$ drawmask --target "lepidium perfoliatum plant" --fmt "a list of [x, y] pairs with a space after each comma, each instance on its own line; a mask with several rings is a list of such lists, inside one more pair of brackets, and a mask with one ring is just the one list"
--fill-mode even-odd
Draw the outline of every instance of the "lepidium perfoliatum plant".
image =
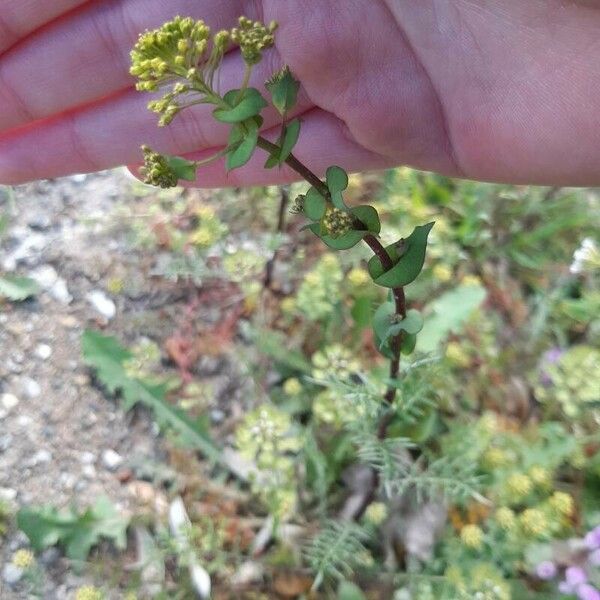
[[[424, 323], [419, 311], [406, 308], [405, 287], [416, 279], [423, 267], [428, 235], [434, 223], [418, 226], [406, 237], [386, 247], [379, 240], [381, 225], [377, 210], [370, 205], [348, 206], [343, 195], [348, 186], [348, 175], [341, 166], [329, 166], [323, 181], [292, 154], [301, 132], [301, 119], [288, 117], [296, 104], [300, 85], [288, 67], [284, 67], [265, 82], [266, 94], [249, 85], [253, 68], [260, 62], [265, 51], [273, 46], [277, 26], [274, 22], [267, 25], [240, 16], [237, 27], [213, 33], [205, 23], [188, 18], [177, 17], [158, 29], [143, 33], [132, 51], [131, 74], [138, 79], [137, 90], [159, 94], [147, 106], [159, 115], [159, 126], [167, 126], [186, 108], [201, 104], [213, 105], [212, 118], [231, 127], [227, 147], [203, 161], [192, 161], [179, 157], [164, 155], [143, 146], [144, 164], [140, 172], [146, 183], [166, 188], [176, 186], [180, 180], [195, 181], [198, 168], [214, 160], [224, 159], [228, 171], [246, 164], [258, 149], [266, 154], [265, 170], [281, 167], [284, 163], [310, 184], [308, 191], [293, 201], [292, 212], [307, 218], [306, 228], [321, 239], [332, 251], [347, 250], [362, 242], [372, 250], [373, 256], [368, 263], [368, 272], [375, 285], [389, 289], [388, 300], [376, 309], [372, 319], [375, 341], [380, 352], [390, 360], [389, 385], [382, 403], [390, 409], [382, 412], [378, 434], [381, 440], [386, 437], [396, 393], [401, 354], [410, 354], [415, 350], [416, 338]], [[238, 46], [245, 64], [239, 88], [223, 91], [219, 89], [219, 70], [224, 54], [233, 46]], [[263, 121], [262, 112], [271, 104], [281, 116], [281, 128], [278, 137], [272, 141], [259, 134]]]

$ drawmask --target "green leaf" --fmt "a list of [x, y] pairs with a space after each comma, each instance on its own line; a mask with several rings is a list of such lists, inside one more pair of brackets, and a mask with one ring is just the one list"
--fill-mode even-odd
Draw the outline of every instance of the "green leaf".
[[126, 546], [126, 531], [128, 524], [128, 519], [122, 517], [112, 503], [106, 497], [100, 497], [93, 506], [80, 514], [71, 509], [61, 513], [55, 508], [50, 506], [39, 508], [25, 508], [20, 510], [17, 515], [17, 525], [25, 533], [34, 549], [39, 552], [48, 547], [58, 544], [64, 547], [68, 558], [82, 561], [86, 559], [92, 547], [98, 544], [101, 538], [111, 539], [118, 549], [124, 550]]
[[281, 115], [284, 115], [296, 105], [300, 82], [294, 78], [288, 66], [284, 66], [281, 70], [273, 76], [270, 80], [266, 82], [265, 86], [270, 93], [272, 102], [275, 107]]
[[316, 235], [329, 247], [335, 250], [345, 250], [351, 248], [357, 244], [367, 235], [368, 231], [351, 231], [337, 238], [333, 238], [330, 236], [321, 234], [321, 228], [320, 223], [314, 223], [307, 226]]
[[40, 290], [38, 284], [32, 279], [25, 277], [11, 275], [0, 277], [0, 295], [11, 301], [22, 301], [37, 294]]
[[342, 193], [348, 186], [348, 176], [345, 170], [338, 166], [330, 166], [326, 172], [326, 181], [331, 197], [332, 202], [335, 207], [341, 210], [348, 210], [348, 208], [344, 202]]
[[417, 336], [413, 334], [407, 334], [402, 337], [401, 344], [401, 353], [405, 355], [410, 355], [415, 349], [417, 341]]
[[229, 149], [227, 153], [227, 163], [226, 161], [227, 170], [230, 170], [241, 167], [249, 161], [256, 147], [258, 139], [258, 125], [252, 118], [244, 123], [235, 125], [232, 129], [229, 140]]
[[398, 335], [403, 331], [410, 336], [414, 336], [422, 330], [424, 322], [422, 315], [416, 309], [410, 309], [407, 313], [406, 317], [400, 321], [391, 323], [381, 337], [381, 345], [385, 344], [389, 338], [392, 338]]
[[386, 336], [388, 330], [391, 325], [395, 312], [395, 303], [388, 301], [379, 306], [373, 315], [372, 324], [374, 335], [374, 342], [376, 347], [383, 356], [390, 359], [394, 357], [394, 354], [389, 345], [389, 340]]
[[337, 600], [367, 600], [366, 597], [360, 589], [353, 583], [346, 581], [342, 581], [339, 586], [337, 594]]
[[428, 306], [430, 313], [426, 317], [424, 326], [419, 336], [419, 350], [423, 352], [432, 352], [436, 350], [439, 344], [445, 340], [450, 332], [457, 332], [473, 312], [480, 306], [486, 295], [485, 288], [479, 285], [461, 285], [441, 295]]
[[298, 140], [299, 136], [301, 123], [298, 119], [295, 119], [288, 124], [282, 126], [282, 131], [278, 141], [279, 150], [277, 153], [270, 155], [265, 164], [265, 168], [269, 169], [283, 164], [290, 155]]
[[197, 165], [194, 161], [190, 161], [184, 158], [176, 156], [164, 155], [165, 158], [169, 167], [177, 176], [181, 180], [192, 181], [196, 180]]
[[380, 233], [381, 229], [381, 225], [378, 213], [374, 207], [367, 205], [362, 205], [350, 209], [351, 214], [365, 225], [368, 231], [376, 235]]
[[312, 186], [305, 195], [303, 206], [304, 206], [304, 213], [306, 217], [314, 221], [319, 221], [324, 215], [326, 207], [326, 199]]
[[298, 140], [300, 131], [301, 123], [298, 119], [295, 119], [285, 126], [285, 132], [281, 146], [281, 152], [279, 158], [279, 163], [283, 164], [293, 150]]
[[368, 262], [368, 270], [375, 283], [382, 286], [391, 288], [404, 286], [414, 281], [421, 271], [424, 265], [428, 234], [435, 223], [431, 222], [423, 226], [416, 227], [409, 237], [402, 241], [386, 248], [386, 251], [394, 263], [393, 267], [387, 271], [384, 270], [379, 259], [375, 256]]
[[224, 97], [224, 101], [233, 108], [228, 109], [218, 108], [213, 111], [213, 115], [216, 120], [225, 123], [240, 123], [260, 114], [263, 108], [267, 107], [267, 103], [258, 90], [254, 88], [246, 88], [240, 98], [240, 90], [230, 90]]
[[205, 426], [193, 420], [183, 411], [171, 405], [166, 398], [166, 385], [151, 385], [139, 379], [129, 377], [124, 368], [124, 362], [133, 355], [112, 336], [105, 336], [94, 330], [85, 330], [82, 340], [83, 357], [86, 364], [96, 370], [98, 378], [111, 394], [121, 391], [123, 399], [124, 409], [128, 410], [138, 403], [152, 410], [154, 417], [160, 425], [171, 427], [179, 436], [182, 443], [201, 452], [208, 458], [216, 462], [220, 460], [220, 451], [208, 434]]

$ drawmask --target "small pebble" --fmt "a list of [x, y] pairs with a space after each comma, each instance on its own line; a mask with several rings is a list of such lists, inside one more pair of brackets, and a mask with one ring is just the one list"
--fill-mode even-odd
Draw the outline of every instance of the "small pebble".
[[111, 320], [116, 315], [116, 305], [102, 290], [95, 290], [86, 295], [87, 300], [98, 313], [108, 320]]
[[35, 353], [37, 357], [43, 360], [47, 360], [52, 354], [52, 349], [49, 345], [45, 344], [40, 344], [35, 348]]
[[0, 405], [7, 411], [9, 411], [16, 407], [19, 403], [19, 399], [14, 395], [9, 393], [5, 393], [0, 396]]
[[24, 571], [11, 563], [4, 564], [4, 567], [2, 573], [2, 578], [6, 584], [12, 586], [18, 583], [21, 579], [23, 577]]
[[33, 379], [29, 377], [24, 377], [21, 383], [22, 389], [25, 396], [31, 399], [38, 397], [41, 393], [41, 387], [39, 383]]
[[102, 452], [102, 463], [107, 469], [111, 471], [115, 471], [123, 462], [122, 456], [112, 449], [108, 449]]

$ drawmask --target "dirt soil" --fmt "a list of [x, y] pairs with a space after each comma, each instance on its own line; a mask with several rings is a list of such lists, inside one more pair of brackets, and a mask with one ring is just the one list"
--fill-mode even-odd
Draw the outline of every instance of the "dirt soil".
[[[130, 511], [132, 501], [130, 464], [158, 464], [163, 458], [158, 430], [146, 413], [124, 415], [115, 402], [106, 398], [92, 380], [82, 360], [80, 342], [85, 327], [110, 327], [110, 332], [126, 340], [131, 334], [132, 315], [170, 327], [168, 317], [156, 313], [169, 304], [169, 291], [157, 298], [156, 289], [151, 290], [137, 256], [129, 251], [124, 232], [113, 229], [115, 206], [127, 199], [130, 181], [122, 170], [25, 185], [16, 189], [13, 197], [0, 198], [0, 208], [11, 213], [11, 224], [0, 242], [0, 273], [16, 273], [36, 278], [44, 291], [26, 302], [0, 305], [0, 498], [15, 506], [51, 504], [62, 508], [73, 502], [83, 508], [105, 494], [121, 511]], [[73, 598], [74, 589], [86, 583], [86, 576], [74, 574], [56, 549], [50, 548], [39, 559], [45, 573], [43, 599]], [[16, 549], [28, 546], [24, 535], [14, 530], [0, 540], [0, 599], [30, 598], [4, 571]], [[111, 276], [127, 280], [127, 292], [113, 297], [105, 291]]]

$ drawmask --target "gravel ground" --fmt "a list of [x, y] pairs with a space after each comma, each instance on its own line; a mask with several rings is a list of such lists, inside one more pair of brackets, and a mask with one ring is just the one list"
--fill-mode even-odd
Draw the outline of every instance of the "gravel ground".
[[[133, 460], [159, 461], [161, 457], [156, 429], [146, 415], [126, 416], [93, 385], [81, 358], [80, 338], [85, 327], [101, 327], [110, 323], [111, 332], [119, 331], [119, 322], [128, 302], [135, 303], [135, 310], [139, 310], [146, 297], [135, 256], [128, 256], [124, 236], [115, 235], [106, 224], [117, 203], [122, 201], [130, 186], [126, 175], [119, 171], [31, 184], [17, 188], [12, 198], [7, 197], [0, 209], [10, 208], [13, 218], [0, 246], [0, 274], [13, 272], [35, 278], [43, 290], [34, 300], [0, 307], [0, 497], [16, 506], [51, 504], [62, 508], [73, 502], [84, 507], [105, 494], [124, 512], [131, 510], [131, 487], [123, 483], [131, 477], [126, 465]], [[75, 588], [86, 580], [66, 570], [66, 563], [53, 548], [42, 555], [41, 562], [46, 571], [44, 598], [71, 598]], [[15, 550], [27, 544], [23, 534], [13, 531], [0, 542], [0, 599], [5, 600], [30, 597], [13, 583], [8, 563]], [[112, 276], [122, 276], [129, 271], [128, 283], [138, 289], [131, 300], [124, 295], [114, 300], [106, 294], [105, 281]]]

